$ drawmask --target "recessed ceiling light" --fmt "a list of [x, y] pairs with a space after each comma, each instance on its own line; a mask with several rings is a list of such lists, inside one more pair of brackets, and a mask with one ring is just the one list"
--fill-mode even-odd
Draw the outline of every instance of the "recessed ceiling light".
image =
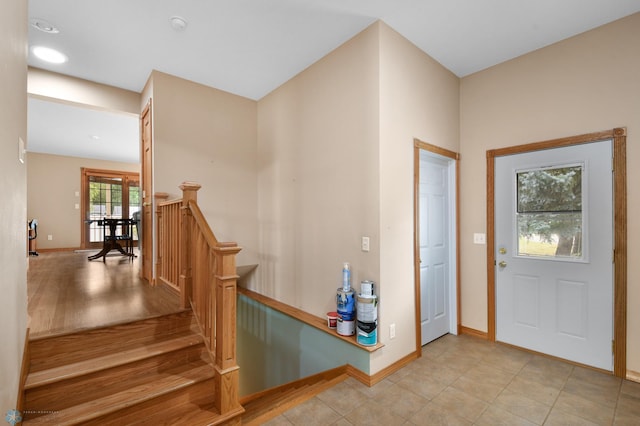
[[183, 18], [178, 16], [174, 16], [169, 19], [172, 28], [176, 31], [180, 32], [185, 30], [187, 26], [187, 21]]
[[68, 61], [68, 57], [64, 54], [54, 49], [46, 47], [40, 46], [33, 46], [32, 49], [32, 53], [38, 58], [49, 63], [60, 64], [64, 63]]
[[52, 34], [56, 34], [59, 33], [59, 29], [52, 24], [45, 20], [38, 18], [34, 18], [30, 20], [30, 22], [31, 26], [41, 31]]
[[100, 136], [96, 135], [90, 135], [89, 138], [94, 141], [96, 141], [100, 140]]

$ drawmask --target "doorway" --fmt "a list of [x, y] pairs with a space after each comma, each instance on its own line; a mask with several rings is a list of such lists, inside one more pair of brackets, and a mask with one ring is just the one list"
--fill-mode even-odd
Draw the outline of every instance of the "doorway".
[[487, 214], [488, 338], [609, 371], [620, 377], [626, 374], [626, 134], [623, 128], [614, 130], [502, 149], [487, 151]]
[[[131, 218], [140, 208], [140, 191], [139, 174], [134, 172], [119, 171], [85, 168], [81, 168], [82, 180], [81, 184], [82, 192], [82, 206], [81, 215], [83, 219], [81, 233], [81, 247], [85, 249], [96, 248], [101, 248], [103, 244], [103, 227], [99, 226], [97, 221], [106, 218]], [[133, 227], [134, 241], [138, 242], [137, 228]]]
[[459, 319], [458, 276], [458, 200], [457, 196], [458, 168], [458, 154], [417, 140], [414, 143], [414, 207], [414, 233], [415, 237], [414, 260], [414, 271], [416, 302], [416, 346], [419, 354], [424, 345], [448, 333], [458, 334]]

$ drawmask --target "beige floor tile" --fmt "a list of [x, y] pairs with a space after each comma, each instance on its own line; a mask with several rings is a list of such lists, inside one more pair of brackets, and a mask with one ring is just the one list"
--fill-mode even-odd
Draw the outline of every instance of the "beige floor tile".
[[623, 381], [621, 378], [602, 372], [583, 367], [575, 366], [571, 374], [570, 378], [574, 378], [578, 380], [609, 389], [618, 388], [620, 387]]
[[344, 418], [339, 419], [339, 420], [332, 424], [332, 426], [352, 426], [352, 423], [351, 423], [347, 420]]
[[555, 360], [539, 356], [534, 356], [522, 369], [518, 374], [518, 377], [532, 381], [536, 381], [545, 385], [557, 388], [558, 389], [562, 389], [573, 369], [572, 365]]
[[496, 399], [493, 405], [506, 410], [513, 414], [526, 419], [537, 425], [542, 425], [547, 416], [551, 410], [551, 406], [539, 402], [520, 394], [518, 394], [507, 389], [505, 389]]
[[507, 387], [507, 389], [515, 393], [525, 396], [534, 400], [550, 406], [554, 404], [560, 392], [560, 389], [542, 384], [538, 382], [525, 379], [516, 376], [513, 380]]
[[640, 425], [640, 418], [639, 416], [635, 416], [616, 413], [613, 424], [615, 426], [636, 426]]
[[415, 364], [424, 359], [425, 358], [421, 358], [413, 362], [390, 375], [385, 378], [385, 380], [395, 383], [408, 375], [412, 374], [415, 370], [417, 368]]
[[391, 388], [383, 395], [379, 395], [375, 398], [369, 401], [368, 404], [375, 404], [385, 409], [395, 415], [407, 419], [417, 412], [429, 402], [427, 399], [410, 390], [397, 385], [396, 385]]
[[463, 352], [457, 351], [449, 351], [436, 359], [440, 364], [444, 365], [449, 369], [456, 371], [460, 373], [464, 373], [478, 364], [479, 360]]
[[497, 369], [483, 361], [465, 373], [464, 376], [479, 382], [483, 382], [498, 386], [505, 387], [512, 381], [515, 376], [515, 373], [500, 369]]
[[482, 362], [496, 369], [504, 370], [511, 373], [517, 373], [529, 362], [532, 357], [531, 354], [515, 349], [509, 347], [499, 346], [489, 355], [483, 358]]
[[385, 393], [385, 392], [396, 383], [386, 378], [381, 381], [370, 387], [361, 383], [362, 382], [357, 382], [356, 388], [362, 393], [370, 397], [374, 397], [377, 395]]
[[334, 423], [342, 417], [338, 413], [322, 401], [316, 397], [315, 397], [285, 412], [283, 416], [294, 425], [313, 426], [311, 425], [324, 426]]
[[450, 368], [446, 363], [439, 360], [429, 360], [429, 362], [418, 366], [414, 369], [412, 374], [417, 374], [430, 377], [448, 385], [452, 384], [456, 380], [463, 374], [463, 372]]
[[634, 382], [627, 380], [623, 380], [621, 388], [621, 394], [623, 395], [632, 396], [638, 398], [640, 398], [640, 383]]
[[280, 415], [262, 424], [265, 426], [288, 426], [293, 425], [284, 415]]
[[343, 416], [358, 406], [367, 402], [370, 398], [348, 383], [343, 381], [332, 387], [317, 395], [318, 398], [338, 413]]
[[620, 384], [618, 383], [609, 384], [602, 386], [570, 377], [562, 391], [578, 396], [582, 397], [591, 401], [605, 405], [611, 408], [615, 408], [617, 403], [620, 388]]
[[490, 403], [501, 393], [504, 387], [500, 385], [495, 385], [479, 379], [475, 379], [470, 377], [465, 374], [453, 383], [451, 387], [455, 388], [484, 401]]
[[579, 417], [554, 408], [552, 410], [544, 424], [544, 426], [598, 426], [597, 424], [584, 419], [584, 418]]
[[427, 425], [431, 426], [446, 425], [549, 425], [578, 426], [603, 425], [640, 426], [640, 383], [626, 381], [605, 373], [522, 351], [515, 348], [463, 336], [448, 335], [424, 347], [423, 356], [371, 387], [350, 378], [265, 424], [272, 426], [307, 425]]
[[470, 421], [458, 416], [455, 414], [438, 405], [431, 403], [429, 403], [409, 419], [410, 424], [422, 426], [469, 426], [473, 424]]
[[428, 400], [432, 399], [441, 393], [448, 385], [448, 384], [429, 376], [417, 374], [413, 374], [404, 378], [395, 384], [398, 386], [409, 390]]
[[407, 419], [387, 409], [387, 408], [372, 402], [373, 403], [360, 405], [344, 417], [345, 419], [354, 425], [366, 425], [371, 426], [378, 425], [382, 426], [397, 425], [401, 425], [405, 423]]
[[640, 396], [631, 396], [625, 393], [621, 393], [618, 402], [616, 410], [616, 414], [627, 416], [631, 416], [640, 417]]
[[580, 417], [584, 419], [600, 425], [609, 425], [612, 423], [614, 415], [614, 408], [606, 406], [602, 404], [596, 403], [582, 397], [578, 396], [562, 391], [559, 396], [554, 406], [554, 409], [558, 409], [570, 414]]
[[496, 406], [489, 406], [482, 414], [474, 424], [478, 426], [495, 426], [499, 425], [512, 426], [535, 426], [536, 424]]
[[446, 409], [451, 412], [472, 422], [476, 420], [488, 406], [487, 403], [465, 392], [449, 387], [432, 400], [432, 402]]

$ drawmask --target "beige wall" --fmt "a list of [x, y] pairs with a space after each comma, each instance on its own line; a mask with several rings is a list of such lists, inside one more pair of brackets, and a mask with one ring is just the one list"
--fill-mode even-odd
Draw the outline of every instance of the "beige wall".
[[[340, 283], [342, 261], [352, 262], [354, 287], [358, 290], [361, 279], [371, 279], [378, 283], [377, 293], [380, 297], [379, 336], [385, 347], [372, 355], [370, 373], [375, 373], [415, 350], [413, 258], [413, 137], [456, 151], [458, 147], [458, 79], [383, 23], [376, 23], [258, 102], [259, 198], [260, 239], [261, 249], [259, 291], [319, 316], [335, 308], [335, 292]], [[371, 252], [360, 251], [361, 236], [371, 237]], [[388, 340], [388, 327], [393, 322], [397, 327], [397, 339]]]
[[0, 207], [0, 269], [0, 293], [2, 297], [2, 307], [0, 311], [0, 339], [2, 346], [0, 353], [0, 415], [4, 416], [8, 410], [16, 408], [20, 374], [27, 323], [27, 301], [26, 280], [27, 262], [26, 249], [26, 165], [19, 162], [18, 157], [19, 138], [27, 142], [27, 100], [26, 96], [27, 38], [27, 2], [20, 0], [3, 0], [0, 18], [0, 100], [0, 192], [2, 196], [2, 203]]
[[[378, 208], [379, 203], [378, 140], [378, 29], [374, 26], [361, 33], [262, 99], [258, 103], [259, 211], [260, 229], [260, 282], [258, 291], [319, 316], [335, 309], [336, 290], [341, 284], [341, 273], [343, 261], [352, 264], [352, 282], [357, 290], [362, 279], [378, 281], [379, 267]], [[360, 236], [371, 236], [371, 251], [367, 254], [360, 250]]]
[[138, 116], [140, 112], [139, 106], [140, 94], [135, 92], [126, 90], [52, 72], [30, 67], [28, 71], [28, 92], [30, 96], [62, 103], [78, 104], [84, 107], [133, 114]]
[[256, 148], [256, 105], [255, 101], [159, 72], [154, 71], [142, 97], [143, 104], [152, 96], [153, 132], [154, 192], [168, 192], [173, 198], [181, 196], [179, 185], [185, 181], [199, 182], [203, 186], [198, 193], [198, 203], [219, 241], [235, 241], [243, 248], [237, 259], [239, 265], [257, 263], [257, 197]]
[[635, 308], [640, 296], [640, 263], [633, 261], [640, 256], [640, 216], [632, 214], [640, 208], [640, 193], [633, 188], [640, 180], [640, 169], [632, 165], [640, 161], [640, 147], [636, 141], [640, 136], [640, 13], [631, 16], [462, 79], [461, 84], [461, 142], [462, 166], [461, 170], [462, 220], [462, 322], [466, 327], [487, 331], [486, 276], [485, 272], [486, 259], [485, 246], [472, 244], [472, 233], [486, 231], [485, 150], [627, 126], [628, 132], [627, 145], [628, 165], [628, 260], [628, 370], [640, 372], [640, 311]]
[[[455, 152], [459, 152], [459, 79], [453, 74], [386, 25], [379, 24], [381, 29], [380, 44], [380, 162], [380, 202], [380, 314], [379, 329], [380, 335], [385, 341], [386, 347], [372, 355], [372, 372], [378, 371], [390, 363], [415, 350], [414, 252], [413, 149], [414, 138]], [[396, 340], [387, 340], [390, 323], [396, 323]]]
[[[79, 248], [81, 244], [81, 229], [82, 223], [81, 210], [74, 208], [76, 204], [81, 205], [81, 167], [98, 169], [139, 172], [140, 166], [136, 164], [35, 153], [29, 153], [27, 157], [28, 162], [27, 185], [27, 215], [28, 219], [38, 218], [38, 228], [37, 249], [66, 248]], [[50, 242], [47, 238], [48, 234], [54, 236]]]

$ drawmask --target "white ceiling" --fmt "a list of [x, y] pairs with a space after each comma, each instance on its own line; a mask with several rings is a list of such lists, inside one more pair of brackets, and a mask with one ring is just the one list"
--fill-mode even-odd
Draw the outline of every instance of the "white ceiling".
[[[458, 76], [462, 77], [617, 19], [640, 11], [640, 0], [247, 0], [29, 0], [29, 18], [46, 19], [61, 31], [57, 34], [48, 34], [29, 27], [29, 44], [56, 48], [68, 55], [69, 61], [62, 65], [48, 65], [29, 55], [29, 65], [138, 92], [142, 89], [150, 73], [154, 69], [256, 100], [261, 98], [377, 20], [382, 20]], [[29, 105], [29, 151], [41, 144], [69, 141], [71, 135], [40, 131], [38, 143], [31, 138], [43, 124], [40, 120], [53, 112], [42, 105], [33, 113]], [[180, 16], [189, 23], [183, 32], [175, 32], [168, 21], [171, 16]], [[87, 133], [99, 135], [104, 129], [84, 130], [75, 144], [82, 146]], [[74, 127], [78, 122], [71, 118], [69, 126]], [[47, 134], [53, 141], [46, 142]]]

